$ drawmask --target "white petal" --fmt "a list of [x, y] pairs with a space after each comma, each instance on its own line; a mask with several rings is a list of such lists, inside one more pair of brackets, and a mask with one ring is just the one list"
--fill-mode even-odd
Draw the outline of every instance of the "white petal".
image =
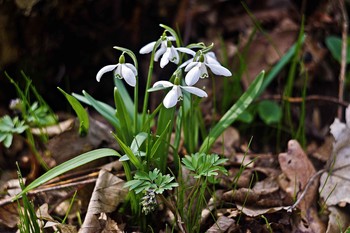
[[124, 64], [121, 64], [121, 75], [124, 79], [129, 85], [134, 87], [136, 84], [136, 78], [134, 72]]
[[109, 72], [113, 70], [118, 66], [116, 65], [109, 65], [105, 66], [99, 70], [96, 76], [96, 79], [99, 83], [100, 81], [100, 80], [103, 74], [107, 72]]
[[166, 39], [170, 41], [176, 41], [176, 38], [173, 36], [167, 36], [167, 38]]
[[137, 71], [134, 65], [130, 63], [125, 63], [125, 67], [126, 66], [132, 70], [136, 77], [137, 74]]
[[114, 69], [114, 74], [118, 79], [122, 79], [123, 78], [122, 75], [122, 67], [120, 63], [118, 63], [115, 70]]
[[174, 86], [174, 84], [168, 81], [156, 81], [158, 82], [154, 83], [153, 88], [156, 87], [162, 86], [163, 87], [170, 87]]
[[182, 63], [179, 67], [180, 69], [186, 66], [194, 60], [192, 58]]
[[209, 77], [208, 72], [206, 66], [202, 63], [201, 62], [199, 67], [200, 71], [200, 78], [207, 78]]
[[141, 54], [146, 54], [152, 52], [153, 49], [156, 43], [155, 41], [153, 42], [151, 42], [142, 47], [139, 52]]
[[214, 64], [213, 63], [211, 64], [207, 63], [209, 64], [206, 64], [214, 74], [218, 75], [227, 76], [232, 76], [232, 73], [226, 68], [220, 65]]
[[220, 65], [220, 63], [218, 62], [214, 52], [208, 52], [208, 53], [204, 55], [205, 61], [207, 63], [212, 64], [216, 64]]
[[192, 50], [184, 47], [180, 47], [175, 49], [177, 50], [184, 53], [189, 54], [193, 56], [195, 56], [196, 53]]
[[195, 62], [194, 61], [190, 62], [187, 66], [186, 65], [185, 72], [187, 72], [193, 68], [195, 66], [199, 64], [199, 62]]
[[200, 70], [198, 66], [193, 67], [186, 75], [185, 78], [185, 83], [189, 86], [191, 86], [197, 83], [201, 74]]
[[174, 63], [177, 64], [179, 63], [179, 55], [176, 49], [172, 46], [170, 49], [170, 55], [169, 60]]
[[167, 48], [167, 44], [166, 41], [162, 41], [164, 42], [161, 42], [160, 48], [156, 51], [154, 57], [154, 61], [158, 62], [158, 61], [160, 57], [161, 56], [165, 53]]
[[174, 85], [172, 89], [168, 92], [163, 101], [164, 106], [167, 108], [171, 108], [175, 106], [178, 101], [179, 97], [179, 93], [181, 94], [181, 90], [179, 91], [179, 86]]
[[207, 93], [201, 89], [197, 88], [198, 87], [186, 86], [181, 86], [181, 88], [188, 92], [193, 94], [199, 97], [208, 97]]
[[167, 48], [165, 53], [163, 55], [160, 62], [160, 67], [163, 68], [168, 64], [170, 59], [171, 53], [171, 52], [170, 48]]

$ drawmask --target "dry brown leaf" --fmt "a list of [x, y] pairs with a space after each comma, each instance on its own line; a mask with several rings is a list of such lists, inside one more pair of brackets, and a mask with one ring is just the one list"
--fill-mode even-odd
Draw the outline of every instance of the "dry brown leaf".
[[[279, 178], [280, 187], [286, 191], [290, 196], [292, 198], [299, 198], [312, 176], [316, 173], [315, 169], [300, 145], [296, 140], [290, 140], [288, 143], [288, 152], [279, 154], [278, 159], [283, 173]], [[323, 222], [319, 219], [317, 210], [315, 205], [316, 201], [318, 184], [318, 180], [314, 180], [310, 187], [297, 206], [301, 210], [301, 214], [296, 213], [296, 218], [293, 219], [293, 224], [296, 228], [296, 232], [324, 232], [325, 228]]]
[[348, 212], [343, 208], [331, 206], [328, 209], [330, 212], [327, 230], [326, 233], [340, 232], [344, 232], [346, 229], [346, 228], [350, 226], [350, 217]]
[[[310, 178], [316, 173], [315, 169], [300, 145], [296, 140], [290, 140], [288, 143], [288, 152], [279, 154], [278, 158], [282, 172], [279, 178], [280, 187], [289, 194], [291, 198], [295, 198], [295, 195], [299, 196], [306, 186]], [[314, 202], [317, 192], [317, 187], [318, 183], [314, 181], [314, 183], [298, 206], [304, 213]]]
[[48, 204], [46, 203], [42, 205], [41, 205], [36, 212], [36, 215], [38, 219], [41, 226], [42, 228], [44, 225], [44, 228], [53, 228], [54, 231], [57, 231], [59, 228], [59, 232], [66, 233], [77, 233], [76, 227], [72, 225], [66, 224], [64, 224], [58, 221], [53, 219], [48, 212]]
[[19, 220], [18, 211], [18, 207], [17, 203], [13, 202], [10, 203], [0, 207], [0, 224], [2, 224], [8, 227], [12, 228], [16, 227]]
[[234, 224], [235, 224], [235, 221], [232, 219], [225, 216], [221, 216], [217, 219], [216, 223], [211, 226], [206, 232], [211, 233], [225, 232], [227, 230]]
[[240, 137], [238, 130], [232, 127], [228, 127], [222, 134], [215, 142], [212, 147], [212, 152], [215, 153], [223, 155], [229, 158], [235, 155], [235, 151], [234, 147], [239, 145]]
[[320, 195], [325, 201], [327, 205], [336, 205], [344, 203], [350, 203], [350, 160], [350, 106], [346, 110], [346, 124], [339, 121], [339, 119], [335, 119], [333, 123], [330, 127], [331, 133], [334, 137], [335, 141], [333, 147], [333, 152], [328, 164], [330, 171], [323, 173], [320, 179]]
[[274, 213], [282, 210], [286, 210], [290, 207], [286, 206], [282, 206], [274, 207], [264, 208], [249, 206], [243, 206], [239, 204], [236, 204], [237, 208], [242, 211], [245, 215], [252, 217], [261, 216], [259, 215], [270, 213]]
[[87, 212], [86, 217], [82, 226], [79, 232], [82, 233], [94, 233], [101, 232], [105, 227], [105, 222], [99, 220], [98, 217], [101, 213], [110, 213], [115, 210], [119, 203], [123, 202], [128, 191], [127, 189], [123, 187], [125, 182], [121, 179], [105, 170], [102, 169], [99, 174], [93, 193], [91, 197]]

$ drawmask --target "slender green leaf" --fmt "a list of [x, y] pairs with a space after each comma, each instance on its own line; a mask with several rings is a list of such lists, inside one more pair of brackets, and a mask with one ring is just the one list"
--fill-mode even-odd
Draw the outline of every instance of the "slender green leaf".
[[117, 87], [120, 94], [123, 98], [123, 101], [126, 107], [127, 111], [133, 121], [134, 117], [134, 103], [131, 98], [126, 88], [125, 87], [124, 83], [121, 79], [115, 78], [115, 86]]
[[130, 149], [135, 152], [139, 151], [141, 146], [148, 137], [148, 134], [145, 132], [139, 132], [141, 133], [137, 134], [131, 144]]
[[117, 87], [115, 87], [114, 90], [114, 97], [115, 105], [117, 110], [116, 115], [119, 120], [120, 124], [120, 129], [122, 130], [118, 133], [120, 134], [124, 140], [122, 141], [130, 146], [132, 139], [132, 120], [131, 122], [130, 117], [128, 114], [124, 103], [119, 91]]
[[73, 96], [65, 92], [65, 91], [58, 87], [59, 91], [61, 91], [71, 105], [75, 112], [78, 117], [80, 124], [79, 130], [79, 134], [82, 136], [86, 135], [88, 133], [89, 125], [89, 117], [87, 112], [77, 99]]
[[99, 149], [88, 152], [80, 155], [57, 166], [48, 171], [38, 178], [31, 183], [24, 189], [18, 194], [16, 196], [14, 199], [15, 200], [19, 198], [24, 194], [31, 190], [52, 179], [66, 172], [100, 158], [101, 158], [109, 156], [116, 156], [120, 157], [120, 154], [116, 151], [112, 149], [106, 148], [102, 148], [104, 149]]
[[131, 149], [115, 134], [113, 134], [114, 137], [117, 141], [120, 146], [123, 150], [124, 152], [129, 158], [132, 163], [137, 169], [142, 170], [142, 166], [141, 162], [137, 156], [135, 156], [135, 155]]
[[254, 81], [247, 90], [240, 98], [225, 114], [210, 132], [210, 134], [205, 138], [203, 143], [199, 151], [200, 152], [207, 152], [215, 141], [224, 131], [228, 127], [234, 122], [237, 118], [250, 104], [254, 99], [258, 93], [262, 84], [264, 77], [265, 72], [263, 70], [255, 79]]
[[110, 106], [102, 102], [98, 101], [88, 94], [87, 92], [83, 91], [84, 96], [83, 96], [73, 93], [73, 96], [79, 100], [80, 101], [90, 105], [95, 108], [95, 110], [99, 112], [104, 118], [118, 130], [119, 129], [120, 131], [120, 124], [119, 120], [115, 117], [115, 111], [117, 111]]

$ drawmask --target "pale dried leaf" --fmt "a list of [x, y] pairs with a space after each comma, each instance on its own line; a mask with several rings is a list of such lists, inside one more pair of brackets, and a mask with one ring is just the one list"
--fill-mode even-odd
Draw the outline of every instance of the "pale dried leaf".
[[128, 190], [123, 187], [125, 182], [121, 179], [105, 170], [101, 170], [91, 197], [87, 212], [86, 217], [82, 226], [79, 232], [86, 233], [99, 232], [104, 229], [103, 224], [98, 218], [98, 215], [102, 213], [109, 213], [113, 212], [120, 203], [124, 201]]
[[17, 203], [13, 202], [10, 203], [0, 207], [0, 224], [2, 224], [8, 227], [13, 228], [18, 224], [19, 219], [18, 212], [18, 208]]
[[225, 232], [227, 230], [234, 224], [235, 224], [235, 221], [232, 219], [225, 216], [221, 216], [217, 219], [216, 223], [211, 226], [206, 232], [211, 233]]
[[52, 136], [58, 135], [63, 132], [68, 130], [72, 127], [74, 122], [74, 118], [71, 118], [64, 121], [60, 122], [56, 125], [49, 126], [42, 128], [32, 128], [30, 129], [33, 134], [36, 135], [42, 135], [43, 133], [51, 137]]
[[326, 233], [340, 232], [344, 232], [347, 227], [349, 227], [350, 220], [350, 216], [348, 212], [346, 212], [343, 208], [331, 206], [328, 209], [330, 212], [327, 230]]
[[[290, 140], [288, 143], [288, 152], [279, 154], [278, 158], [280, 165], [281, 169], [283, 173], [279, 178], [280, 187], [286, 192], [291, 196], [289, 197], [295, 198], [295, 195], [299, 196], [306, 186], [310, 179], [316, 171], [311, 162], [301, 147], [299, 143], [295, 140]], [[318, 183], [314, 182], [303, 199], [298, 206], [301, 210], [305, 212], [314, 202], [317, 193], [317, 189]]]
[[236, 204], [237, 208], [242, 211], [245, 215], [252, 217], [256, 217], [262, 215], [262, 214], [273, 213], [283, 210], [286, 210], [290, 207], [286, 206], [282, 206], [266, 208], [262, 208], [258, 207], [258, 208], [250, 206], [243, 206], [239, 204]]
[[350, 166], [350, 110], [350, 106], [346, 110], [346, 124], [341, 122], [337, 118], [330, 127], [331, 133], [334, 137], [335, 141], [333, 145], [333, 152], [331, 157], [328, 163], [329, 172], [323, 173], [320, 179], [320, 195], [325, 201], [327, 205], [336, 205], [342, 203], [350, 203], [350, 172], [349, 174]]
[[238, 130], [232, 127], [228, 127], [222, 134], [215, 142], [212, 147], [211, 152], [219, 154], [224, 155], [229, 158], [235, 155], [235, 151], [234, 147], [239, 145], [240, 137]]
[[36, 214], [36, 215], [39, 219], [51, 221], [55, 220], [50, 216], [50, 214], [48, 212], [48, 204], [46, 203], [42, 205], [37, 209]]

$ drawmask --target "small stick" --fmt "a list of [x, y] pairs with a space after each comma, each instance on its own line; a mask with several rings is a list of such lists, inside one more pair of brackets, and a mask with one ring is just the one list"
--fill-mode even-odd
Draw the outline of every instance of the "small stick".
[[[305, 97], [305, 101], [323, 101], [337, 104], [338, 105], [341, 107], [347, 107], [350, 103], [339, 99], [334, 97], [328, 96], [312, 95], [310, 95]], [[303, 98], [301, 97], [284, 97], [280, 95], [268, 95], [270, 96], [261, 97], [260, 100], [270, 100], [268, 99], [277, 100], [282, 100], [287, 101], [291, 103], [299, 103], [303, 102]]]
[[[343, 21], [342, 28], [342, 41], [341, 60], [341, 64], [339, 78], [339, 94], [338, 98], [341, 103], [343, 101], [344, 93], [345, 75], [346, 69], [347, 45], [347, 41], [348, 23], [348, 19], [347, 12], [346, 12], [344, 0], [339, 0], [339, 4], [342, 16]], [[342, 120], [342, 108], [340, 105], [338, 108], [338, 116], [339, 120]]]

